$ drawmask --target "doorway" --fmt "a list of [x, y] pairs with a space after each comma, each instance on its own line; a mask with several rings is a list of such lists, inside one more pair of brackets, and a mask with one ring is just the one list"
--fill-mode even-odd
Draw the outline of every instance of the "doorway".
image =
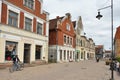
[[24, 44], [24, 63], [30, 63], [30, 49], [31, 45], [29, 44]]
[[41, 54], [42, 46], [36, 45], [36, 49], [35, 58], [36, 60], [41, 59]]

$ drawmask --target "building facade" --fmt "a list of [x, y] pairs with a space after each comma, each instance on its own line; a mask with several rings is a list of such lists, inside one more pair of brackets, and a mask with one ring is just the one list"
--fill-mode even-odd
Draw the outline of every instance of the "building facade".
[[49, 24], [48, 19], [49, 13], [45, 11], [42, 9], [43, 1], [41, 0], [4, 0], [0, 0], [0, 63], [4, 63], [11, 62], [11, 56], [13, 53], [18, 55], [18, 56], [22, 62], [27, 63], [31, 63], [37, 61], [42, 61], [40, 60], [48, 61], [48, 42]]
[[93, 59], [95, 58], [95, 44], [93, 40], [91, 39], [93, 38], [89, 38], [89, 40], [85, 35], [81, 34], [84, 32], [83, 29], [83, 25], [81, 16], [79, 16], [78, 20], [73, 22], [75, 28], [76, 38], [76, 49], [75, 47], [76, 53], [76, 61], [84, 60]]
[[104, 45], [96, 45], [95, 48], [95, 53], [96, 57], [103, 58], [104, 54]]
[[89, 59], [94, 59], [95, 57], [95, 44], [92, 38], [89, 38]]
[[116, 57], [120, 57], [120, 25], [119, 28], [118, 26], [115, 34], [114, 43], [115, 55]]
[[75, 34], [73, 24], [71, 20], [71, 14], [69, 13], [65, 13], [67, 14], [63, 17], [59, 17], [58, 15], [55, 19], [50, 20], [49, 31], [49, 52], [48, 56], [50, 62], [51, 60], [57, 62], [64, 62], [75, 61]]

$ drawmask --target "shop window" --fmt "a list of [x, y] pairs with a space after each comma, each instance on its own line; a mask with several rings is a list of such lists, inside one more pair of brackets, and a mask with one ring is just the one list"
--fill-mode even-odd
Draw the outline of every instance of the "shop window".
[[64, 50], [64, 61], [66, 58], [66, 50]]
[[17, 54], [17, 50], [16, 46], [17, 48], [17, 43], [13, 42], [8, 42], [7, 40], [6, 44], [5, 53], [5, 60], [7, 61], [11, 61], [12, 60], [12, 56], [16, 54]]
[[17, 27], [18, 25], [18, 14], [14, 12], [9, 10], [9, 16], [8, 21], [8, 25], [10, 25], [14, 27]]
[[81, 54], [81, 59], [83, 59], [83, 51]]
[[69, 60], [69, 51], [67, 51], [67, 60]]

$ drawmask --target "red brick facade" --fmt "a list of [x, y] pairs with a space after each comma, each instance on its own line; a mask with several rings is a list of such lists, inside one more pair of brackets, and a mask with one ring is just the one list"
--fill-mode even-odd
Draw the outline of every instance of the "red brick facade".
[[[67, 18], [63, 17], [65, 18], [62, 17], [60, 18], [50, 20], [50, 26], [49, 24], [50, 29], [49, 34], [49, 44], [51, 45], [55, 45], [57, 43], [59, 45], [64, 46], [64, 35], [66, 35], [72, 38], [72, 47], [76, 48], [75, 47], [75, 34], [73, 24], [70, 18]], [[70, 30], [67, 30], [66, 27], [68, 23], [70, 26]], [[59, 22], [61, 23], [58, 23], [58, 20], [61, 19], [61, 18], [63, 19]], [[57, 33], [56, 31], [56, 27], [58, 27], [57, 29]]]
[[[33, 18], [32, 21], [33, 21], [32, 24], [33, 25], [32, 29], [33, 27], [32, 32], [36, 33], [36, 26], [37, 26], [36, 22], [37, 24], [36, 17], [40, 17], [39, 18], [44, 20], [45, 21], [46, 21], [47, 17], [46, 13], [41, 12], [42, 10], [41, 11], [41, 6], [42, 2], [41, 4], [39, 0], [33, 0], [35, 1], [34, 4], [35, 5], [33, 9], [27, 8], [29, 7], [24, 6], [24, 0], [16, 0], [18, 1], [14, 0], [4, 0], [2, 4], [1, 22], [3, 24], [8, 24], [7, 21], [9, 19], [7, 19], [9, 12], [8, 7], [6, 1], [9, 3], [14, 5], [18, 7], [19, 8], [21, 8], [17, 10], [20, 10], [19, 17], [21, 17], [17, 19], [19, 19], [19, 23], [18, 27], [21, 29], [25, 29], [24, 28], [25, 23], [24, 25], [25, 21], [24, 23], [25, 19], [24, 21], [25, 17], [24, 19], [25, 15], [24, 13], [26, 13], [23, 11], [26, 11], [31, 14], [35, 16]], [[46, 35], [46, 29], [45, 31], [46, 27], [46, 24], [44, 21], [43, 26], [43, 35], [47, 36]]]
[[2, 9], [1, 13], [2, 11], [1, 17], [2, 15], [1, 19], [1, 23], [6, 24], [7, 20], [7, 5], [3, 3], [2, 4]]
[[24, 27], [24, 13], [22, 12], [20, 12], [20, 22], [19, 26], [20, 24], [20, 29], [23, 29]]
[[116, 30], [114, 42], [115, 50], [116, 57], [120, 57], [120, 26], [116, 28], [118, 29]]

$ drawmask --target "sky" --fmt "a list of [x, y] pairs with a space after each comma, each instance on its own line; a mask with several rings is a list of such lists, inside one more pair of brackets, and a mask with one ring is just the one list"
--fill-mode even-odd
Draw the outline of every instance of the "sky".
[[[82, 17], [82, 21], [84, 30], [84, 32], [88, 38], [92, 38], [94, 41], [96, 45], [104, 45], [104, 47], [106, 50], [111, 49], [111, 30], [112, 32], [111, 27], [111, 9], [110, 7], [105, 9], [100, 10], [101, 15], [103, 15], [103, 16], [99, 21], [96, 17], [98, 13], [98, 9], [105, 8], [103, 7], [110, 6], [111, 4], [111, 0], [43, 0], [43, 9], [49, 13], [50, 15], [49, 14], [49, 19], [57, 18], [55, 17], [58, 16], [65, 16], [66, 13], [70, 13], [72, 17], [72, 21], [78, 20], [79, 15], [80, 16]], [[120, 27], [120, 0], [113, 0], [113, 35], [114, 33], [113, 37], [115, 35], [116, 29], [119, 25]]]

